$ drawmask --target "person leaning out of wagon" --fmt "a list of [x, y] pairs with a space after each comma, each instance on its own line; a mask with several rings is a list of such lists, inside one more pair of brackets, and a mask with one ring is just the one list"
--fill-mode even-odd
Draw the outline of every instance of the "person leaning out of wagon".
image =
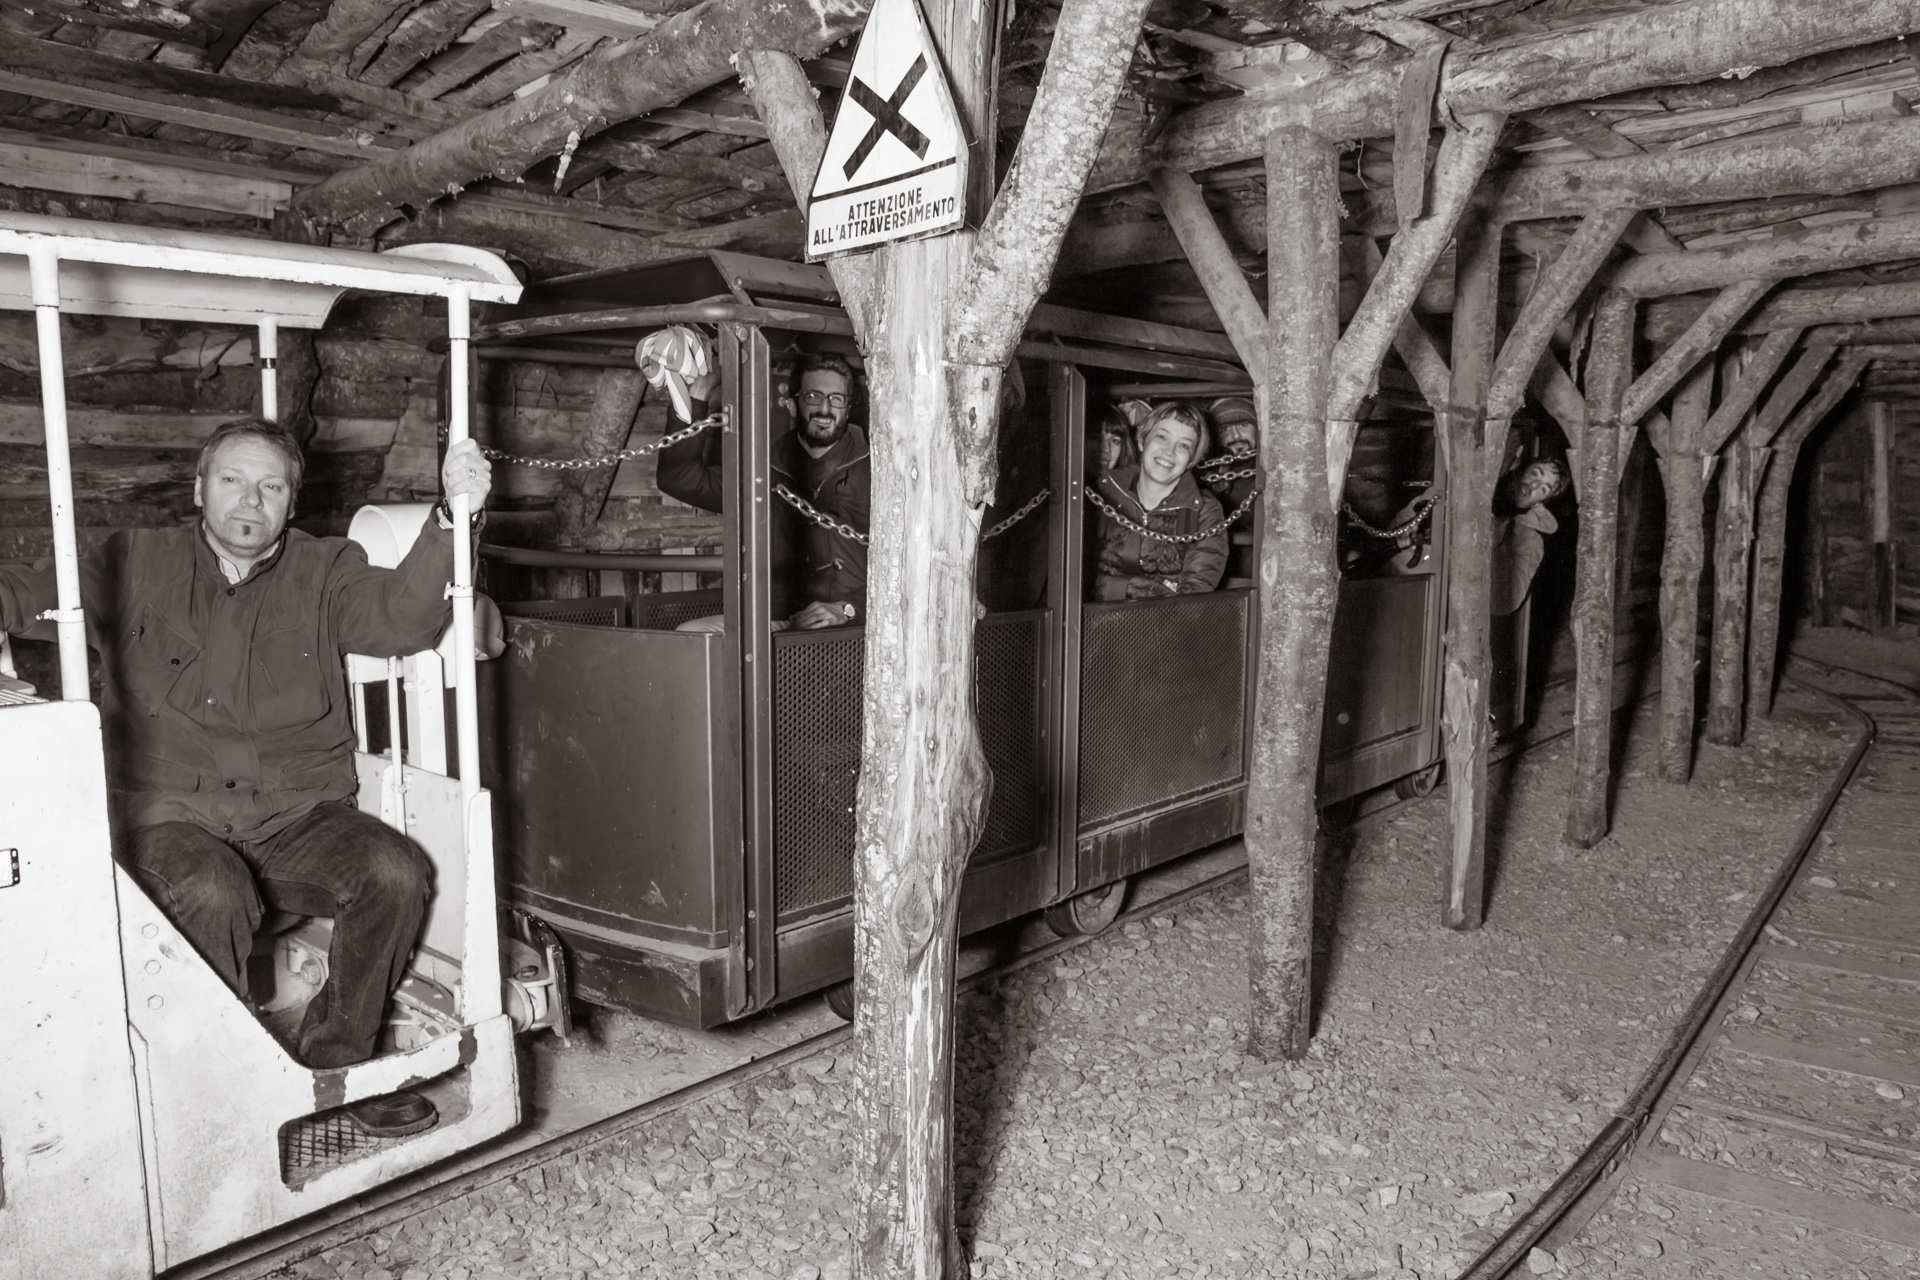
[[[793, 373], [794, 393], [780, 398], [794, 425], [771, 444], [769, 481], [782, 500], [772, 512], [772, 599], [775, 630], [823, 628], [857, 623], [865, 612], [868, 525], [871, 485], [866, 431], [850, 419], [856, 375], [849, 361], [833, 353], [803, 355]], [[677, 325], [648, 336], [636, 351], [636, 362], [653, 386], [666, 385], [683, 422], [702, 418], [720, 382], [706, 338], [687, 327]], [[724, 509], [721, 433], [710, 430], [659, 452], [656, 482], [664, 495], [716, 514]], [[681, 631], [718, 631], [724, 622], [717, 616], [683, 624]]]
[[1137, 430], [1138, 464], [1116, 467], [1092, 488], [1100, 514], [1099, 546], [1093, 596], [1109, 602], [1215, 591], [1223, 575], [1229, 549], [1221, 503], [1195, 481], [1192, 467], [1209, 452], [1209, 430], [1204, 416], [1189, 404], [1173, 402], [1156, 407]]

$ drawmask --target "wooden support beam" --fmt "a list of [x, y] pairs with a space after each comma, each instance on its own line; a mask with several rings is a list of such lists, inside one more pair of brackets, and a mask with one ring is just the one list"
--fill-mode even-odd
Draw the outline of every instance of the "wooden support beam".
[[1873, 399], [1868, 404], [1869, 450], [1869, 525], [1871, 542], [1870, 601], [1875, 630], [1883, 634], [1891, 634], [1896, 622], [1897, 568], [1892, 530], [1892, 495], [1893, 479], [1891, 407], [1885, 399]]
[[[1557, 30], [1535, 32], [1449, 57], [1443, 70], [1438, 98], [1453, 116], [1486, 111], [1525, 111], [1659, 86], [1694, 83], [1736, 69], [1771, 66], [1810, 55], [1905, 34], [1915, 23], [1909, 0], [1833, 0], [1815, 7], [1792, 0], [1684, 0]], [[1139, 181], [1155, 166], [1195, 172], [1253, 158], [1271, 127], [1288, 118], [1310, 118], [1328, 137], [1384, 137], [1392, 133], [1399, 81], [1409, 65], [1404, 61], [1328, 76], [1297, 89], [1206, 104], [1180, 115], [1151, 146], [1138, 134], [1114, 138], [1090, 185], [1096, 191]]]
[[1269, 250], [1269, 314], [1287, 321], [1270, 326], [1268, 411], [1261, 425], [1261, 458], [1270, 486], [1261, 505], [1259, 650], [1246, 838], [1252, 887], [1249, 1054], [1268, 1061], [1305, 1057], [1311, 1029], [1313, 904], [1317, 843], [1315, 790], [1331, 627], [1339, 586], [1334, 554], [1335, 513], [1327, 491], [1327, 422], [1333, 354], [1339, 331], [1339, 148], [1301, 122], [1274, 128], [1266, 142]]
[[1495, 214], [1511, 222], [1579, 215], [1608, 203], [1654, 208], [1800, 195], [1842, 195], [1920, 181], [1920, 116], [1907, 118], [1815, 125], [1772, 132], [1700, 150], [1670, 150], [1516, 170], [1500, 179]]
[[[1710, 417], [1703, 431], [1703, 456], [1710, 447], [1721, 453], [1718, 474], [1719, 493], [1713, 541], [1713, 597], [1709, 651], [1709, 687], [1705, 731], [1707, 742], [1735, 747], [1742, 741], [1754, 503], [1765, 452], [1745, 430], [1728, 442], [1724, 435], [1715, 439], [1715, 417]], [[1766, 351], [1746, 354], [1745, 369], [1738, 355], [1722, 363], [1723, 394], [1723, 408], [1740, 403], [1736, 395], [1745, 396], [1743, 384], [1759, 380], [1758, 367]]]
[[307, 216], [333, 224], [379, 209], [424, 205], [485, 175], [514, 180], [539, 160], [563, 152], [571, 135], [586, 138], [613, 124], [676, 105], [699, 91], [734, 77], [733, 55], [741, 49], [779, 49], [805, 59], [859, 30], [867, 9], [859, 0], [798, 0], [773, 7], [756, 0], [705, 0], [669, 17], [645, 36], [601, 47], [542, 88], [488, 110], [398, 155], [331, 178], [300, 196]]
[[1621, 265], [1610, 282], [1643, 298], [1697, 292], [1752, 280], [1769, 281], [1920, 256], [1920, 214], [1821, 227], [1807, 232], [1718, 248], [1640, 257]]
[[427, 58], [442, 51], [481, 14], [491, 7], [491, 0], [430, 0], [407, 16], [389, 36], [380, 51], [358, 77], [366, 84], [389, 88]]
[[[768, 127], [770, 142], [792, 192], [811, 192], [826, 147], [827, 133], [813, 89], [799, 60], [785, 52], [742, 50], [736, 59], [741, 82]], [[856, 254], [830, 258], [827, 267], [858, 338], [869, 333], [874, 306], [875, 268], [872, 255]]]
[[322, 19], [310, 28], [290, 57], [288, 69], [298, 68], [302, 64], [342, 71], [347, 69], [349, 61], [360, 44], [389, 22], [397, 8], [410, 7], [411, 0], [332, 0]]
[[1800, 330], [1783, 329], [1769, 333], [1757, 349], [1731, 367], [1731, 380], [1723, 379], [1722, 399], [1705, 425], [1701, 446], [1702, 454], [1716, 454], [1747, 418], [1765, 388], [1797, 345], [1800, 335]]
[[669, 149], [634, 140], [617, 140], [603, 136], [581, 147], [576, 153], [575, 164], [597, 159], [605, 161], [619, 168], [643, 173], [717, 183], [759, 194], [791, 198], [792, 191], [780, 173], [726, 157], [705, 155], [679, 148]]
[[1188, 174], [1156, 169], [1149, 179], [1166, 217], [1237, 353], [1258, 387], [1267, 383], [1268, 320], [1204, 199], [1201, 189]]
[[1639, 212], [1636, 208], [1598, 208], [1587, 215], [1553, 264], [1540, 274], [1515, 320], [1498, 358], [1488, 392], [1487, 412], [1490, 419], [1509, 419], [1520, 409], [1525, 390], [1539, 365], [1551, 335]]
[[1448, 603], [1444, 649], [1443, 730], [1449, 778], [1450, 870], [1442, 923], [1453, 929], [1477, 929], [1484, 919], [1487, 757], [1490, 741], [1489, 708], [1492, 503], [1507, 424], [1489, 424], [1486, 413], [1496, 367], [1501, 246], [1505, 229], [1482, 208], [1473, 209], [1461, 225], [1456, 244], [1455, 293], [1448, 402], [1439, 424], [1447, 471]]
[[1767, 280], [1747, 280], [1727, 285], [1681, 337], [1673, 343], [1629, 389], [1622, 407], [1622, 422], [1637, 423], [1692, 370], [1723, 341], [1736, 324], [1772, 286]]
[[[1357, 427], [1358, 412], [1414, 301], [1448, 243], [1491, 158], [1505, 123], [1505, 116], [1496, 112], [1462, 118], [1445, 136], [1434, 163], [1429, 204], [1431, 211], [1394, 237], [1380, 269], [1336, 345], [1327, 408], [1327, 474], [1332, 501], [1338, 503]], [[1269, 272], [1274, 252], [1269, 215]]]
[[295, 187], [265, 173], [232, 163], [223, 173], [211, 165], [186, 165], [108, 144], [79, 143], [0, 130], [0, 183], [66, 193], [235, 213], [267, 221], [290, 200]]
[[1595, 314], [1588, 377], [1589, 393], [1580, 461], [1583, 474], [1577, 557], [1577, 583], [1573, 609], [1576, 670], [1574, 701], [1574, 757], [1565, 830], [1566, 842], [1580, 848], [1592, 848], [1609, 830], [1608, 798], [1612, 751], [1614, 638], [1619, 499], [1621, 405], [1632, 376], [1633, 338], [1636, 308], [1634, 299], [1621, 290], [1602, 292]]
[[1748, 720], [1771, 714], [1780, 636], [1780, 610], [1783, 586], [1789, 500], [1799, 452], [1806, 439], [1853, 389], [1868, 362], [1849, 350], [1835, 363], [1815, 395], [1771, 441], [1770, 457], [1763, 459], [1756, 524], [1747, 680]]
[[[1770, 444], [1833, 358], [1836, 349], [1833, 344], [1808, 341], [1791, 367], [1768, 396], [1766, 402], [1755, 415], [1749, 430], [1758, 447]], [[1868, 358], [1849, 349], [1849, 354], [1857, 357], [1863, 370]]]
[[[1427, 404], [1436, 414], [1443, 413], [1448, 403], [1451, 374], [1446, 361], [1415, 310], [1410, 305], [1393, 337], [1393, 349], [1407, 367]], [[1373, 236], [1364, 234], [1361, 238], [1361, 254], [1355, 268], [1364, 294], [1376, 279], [1383, 264], [1383, 257]]]
[[1704, 499], [1706, 459], [1699, 452], [1699, 440], [1708, 416], [1715, 378], [1714, 363], [1704, 360], [1686, 377], [1675, 395], [1670, 429], [1648, 431], [1659, 454], [1659, 466], [1666, 493], [1666, 535], [1662, 560], [1659, 606], [1662, 642], [1660, 723], [1661, 774], [1670, 783], [1685, 784], [1690, 777], [1695, 720], [1699, 650], [1698, 623], [1699, 584], [1704, 564]]
[[[1585, 432], [1588, 410], [1586, 401], [1557, 357], [1550, 349], [1543, 352], [1529, 385], [1536, 398], [1561, 427], [1571, 449], [1577, 452], [1585, 446]], [[1581, 476], [1575, 476], [1575, 485], [1583, 485], [1584, 467]]]
[[112, 55], [47, 39], [37, 39], [9, 30], [0, 29], [0, 67], [38, 78], [116, 86], [124, 90], [139, 90], [280, 111], [321, 111], [351, 113], [348, 105], [337, 95], [296, 86], [262, 84], [225, 75]]

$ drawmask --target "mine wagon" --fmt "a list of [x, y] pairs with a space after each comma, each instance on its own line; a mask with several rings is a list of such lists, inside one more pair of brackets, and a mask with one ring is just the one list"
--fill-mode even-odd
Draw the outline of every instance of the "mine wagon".
[[[552, 281], [493, 311], [475, 331], [475, 359], [629, 365], [637, 339], [667, 324], [694, 325], [713, 338], [722, 377], [724, 504], [718, 554], [670, 555], [485, 547], [486, 584], [507, 612], [508, 653], [482, 673], [486, 782], [499, 798], [501, 894], [563, 938], [578, 997], [688, 1026], [712, 1026], [849, 979], [865, 628], [777, 631], [771, 609], [774, 547], [792, 516], [769, 486], [769, 448], [792, 425], [787, 370], [805, 352], [860, 355], [825, 268], [713, 251], [671, 262]], [[1059, 931], [1097, 931], [1118, 912], [1129, 876], [1235, 836], [1244, 830], [1259, 616], [1254, 579], [1260, 526], [1254, 458], [1224, 458], [1223, 509], [1239, 508], [1226, 575], [1216, 591], [1151, 599], [1091, 602], [1088, 452], [1116, 403], [1252, 396], [1252, 384], [1222, 335], [1042, 304], [1031, 318], [1001, 425], [999, 491], [981, 526], [975, 705], [993, 780], [990, 815], [967, 872], [960, 925], [968, 933], [1041, 909]], [[1440, 647], [1445, 591], [1444, 481], [1429, 412], [1384, 395], [1357, 442], [1343, 510], [1342, 577], [1326, 712], [1319, 799], [1324, 806], [1388, 784], [1425, 790], [1439, 768]], [[539, 565], [616, 572], [694, 571], [715, 575], [704, 589], [543, 599]], [[675, 629], [706, 614], [724, 617], [720, 630]]]

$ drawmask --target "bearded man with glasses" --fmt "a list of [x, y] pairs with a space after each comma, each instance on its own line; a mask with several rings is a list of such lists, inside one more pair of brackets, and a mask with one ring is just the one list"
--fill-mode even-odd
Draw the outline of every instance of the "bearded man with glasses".
[[[770, 487], [783, 487], [816, 511], [858, 532], [860, 540], [807, 519], [789, 502], [773, 503], [771, 611], [799, 630], [852, 624], [865, 616], [867, 548], [871, 487], [869, 450], [865, 431], [849, 419], [856, 374], [850, 364], [838, 354], [822, 353], [804, 356], [791, 377], [797, 393], [780, 398], [794, 427], [774, 441], [770, 450]], [[656, 482], [664, 494], [702, 509], [719, 513], [723, 504], [720, 434], [710, 431], [660, 452]]]

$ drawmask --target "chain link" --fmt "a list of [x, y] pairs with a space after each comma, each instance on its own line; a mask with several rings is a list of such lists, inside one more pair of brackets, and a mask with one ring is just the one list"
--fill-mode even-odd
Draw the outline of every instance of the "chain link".
[[775, 484], [774, 493], [795, 509], [806, 519], [819, 527], [847, 538], [864, 547], [871, 545], [869, 537], [850, 525], [836, 520], [830, 515], [820, 511], [782, 484]]
[[1089, 502], [1124, 528], [1151, 540], [1177, 544], [1190, 544], [1205, 541], [1226, 533], [1251, 507], [1261, 493], [1257, 487], [1250, 492], [1242, 503], [1215, 528], [1191, 534], [1174, 534], [1157, 532], [1135, 522], [1115, 509], [1090, 487], [1086, 494]]
[[1018, 523], [1035, 510], [1050, 497], [1050, 488], [1044, 488], [1018, 510], [983, 533], [980, 540], [984, 541], [997, 537]]
[[[492, 461], [547, 470], [589, 470], [615, 466], [624, 461], [646, 456], [695, 436], [726, 421], [723, 413], [707, 417], [652, 443], [596, 457], [565, 459], [538, 458], [513, 454], [485, 445], [481, 446], [482, 454]], [[442, 441], [447, 437], [444, 425], [440, 433]]]
[[1397, 541], [1413, 533], [1426, 522], [1438, 500], [1438, 495], [1427, 495], [1415, 500], [1415, 510], [1407, 520], [1389, 529], [1381, 529], [1371, 525], [1355, 512], [1350, 504], [1343, 501], [1340, 510], [1347, 519], [1364, 533], [1377, 539]]

